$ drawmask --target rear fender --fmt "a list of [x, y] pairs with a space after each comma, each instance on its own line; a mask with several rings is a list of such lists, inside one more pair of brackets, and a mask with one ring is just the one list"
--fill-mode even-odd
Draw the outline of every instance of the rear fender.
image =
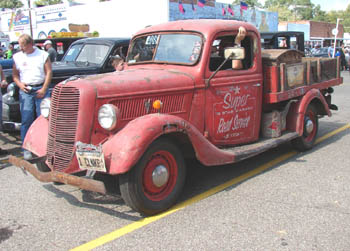
[[192, 125], [187, 121], [176, 116], [164, 114], [150, 114], [136, 119], [127, 124], [123, 129], [106, 141], [103, 145], [103, 149], [106, 165], [110, 174], [118, 174], [127, 172], [132, 166], [134, 166], [151, 143], [162, 135], [178, 132], [187, 135], [193, 147], [198, 160], [204, 164], [211, 165], [226, 163], [232, 163], [234, 159], [233, 155], [222, 151], [213, 145]]
[[47, 119], [42, 116], [41, 116], [35, 120], [32, 124], [27, 132], [26, 136], [23, 143], [23, 148], [35, 154], [40, 157], [45, 156], [46, 154], [47, 145], [48, 137], [48, 132], [49, 124]]
[[322, 114], [326, 115], [331, 116], [331, 112], [328, 106], [326, 99], [318, 89], [312, 89], [306, 93], [300, 100], [292, 105], [292, 108], [290, 113], [288, 116], [288, 129], [294, 131], [299, 132], [297, 133], [301, 136], [303, 134], [304, 124], [304, 119], [306, 111], [310, 103], [314, 103], [316, 106], [318, 113], [318, 114]]

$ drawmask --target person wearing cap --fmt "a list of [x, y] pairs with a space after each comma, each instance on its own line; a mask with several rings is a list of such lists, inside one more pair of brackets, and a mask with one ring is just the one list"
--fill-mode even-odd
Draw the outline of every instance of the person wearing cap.
[[44, 42], [44, 46], [45, 52], [46, 50], [49, 54], [49, 57], [51, 61], [51, 62], [55, 62], [57, 59], [57, 53], [55, 49], [53, 48], [51, 40], [47, 40]]
[[111, 63], [113, 67], [114, 67], [116, 71], [123, 71], [124, 69], [124, 59], [118, 55], [113, 56], [111, 57], [112, 59], [112, 63]]
[[[28, 130], [35, 118], [40, 116], [40, 104], [44, 97], [50, 97], [49, 86], [52, 76], [52, 71], [51, 62], [49, 58], [49, 54], [45, 51], [41, 50], [34, 46], [34, 40], [29, 34], [23, 34], [19, 37], [18, 41], [21, 51], [14, 54], [13, 59], [13, 80], [20, 89], [19, 94], [21, 118], [21, 140], [23, 142]], [[30, 151], [23, 150], [24, 159], [28, 160], [32, 158]]]

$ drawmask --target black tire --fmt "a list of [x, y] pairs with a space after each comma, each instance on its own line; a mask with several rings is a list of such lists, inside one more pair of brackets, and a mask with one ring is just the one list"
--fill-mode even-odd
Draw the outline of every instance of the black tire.
[[[181, 193], [185, 182], [186, 172], [186, 168], [183, 156], [179, 149], [174, 144], [167, 140], [161, 139], [152, 143], [135, 166], [127, 173], [120, 175], [119, 179], [121, 195], [127, 205], [133, 209], [145, 215], [154, 215], [169, 208], [174, 204]], [[158, 177], [159, 179], [155, 181], [153, 176], [156, 169], [163, 172]], [[154, 182], [158, 181], [158, 187]]]
[[[317, 134], [318, 130], [318, 118], [317, 111], [314, 105], [310, 104], [307, 109], [306, 112], [304, 119], [304, 124], [303, 135], [293, 140], [292, 139], [292, 144], [295, 149], [299, 151], [306, 151], [312, 148], [316, 139]], [[310, 131], [307, 130], [307, 128], [309, 123], [312, 123], [312, 129], [309, 129]]]

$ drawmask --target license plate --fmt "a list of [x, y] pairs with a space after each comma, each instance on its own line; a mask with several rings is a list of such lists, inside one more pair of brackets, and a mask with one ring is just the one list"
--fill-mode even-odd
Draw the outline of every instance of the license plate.
[[106, 170], [104, 158], [104, 154], [103, 154], [101, 145], [99, 146], [95, 146], [91, 144], [86, 144], [81, 142], [77, 142], [76, 145], [76, 155], [80, 169], [85, 170], [90, 170], [97, 171], [106, 172]]

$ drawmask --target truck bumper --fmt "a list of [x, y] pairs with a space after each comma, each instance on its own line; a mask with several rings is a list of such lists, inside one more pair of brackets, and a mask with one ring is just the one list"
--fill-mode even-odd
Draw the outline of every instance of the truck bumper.
[[79, 177], [65, 173], [54, 171], [46, 172], [42, 172], [37, 169], [35, 165], [27, 161], [11, 155], [9, 158], [9, 163], [21, 168], [26, 171], [33, 175], [36, 179], [42, 182], [58, 182], [73, 186], [89, 191], [97, 192], [102, 194], [106, 194], [106, 188], [103, 182], [83, 177]]
[[2, 109], [3, 131], [19, 131], [21, 126], [21, 122], [20, 107], [19, 101], [16, 101], [12, 96], [11, 98], [8, 94], [5, 94], [4, 96], [3, 94]]
[[21, 123], [7, 121], [3, 121], [3, 130], [8, 132], [19, 131], [20, 131], [21, 125]]

